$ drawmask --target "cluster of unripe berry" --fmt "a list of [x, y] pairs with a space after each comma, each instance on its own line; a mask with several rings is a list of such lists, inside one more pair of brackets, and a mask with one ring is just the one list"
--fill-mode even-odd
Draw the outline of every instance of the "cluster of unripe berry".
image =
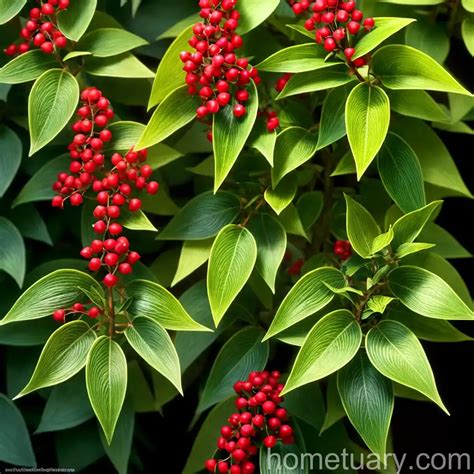
[[334, 244], [333, 248], [334, 254], [340, 258], [341, 260], [345, 260], [349, 259], [352, 255], [352, 250], [351, 245], [349, 241], [341, 240], [337, 240]]
[[201, 22], [195, 24], [193, 28], [194, 35], [189, 41], [190, 46], [196, 50], [192, 53], [185, 51], [180, 54], [180, 58], [184, 65], [183, 69], [186, 73], [185, 79], [190, 95], [199, 95], [202, 101], [196, 112], [199, 119], [203, 119], [207, 116], [215, 113], [232, 102], [234, 117], [243, 117], [246, 113], [246, 108], [244, 104], [249, 100], [248, 86], [252, 80], [257, 84], [261, 81], [257, 70], [250, 65], [247, 58], [238, 58], [235, 52], [243, 45], [243, 40], [236, 32], [240, 15], [235, 8], [237, 0], [199, 0]]
[[152, 195], [158, 193], [159, 185], [156, 181], [149, 181], [153, 171], [151, 167], [145, 163], [147, 155], [146, 150], [136, 152], [132, 150], [124, 155], [113, 153], [109, 162], [103, 152], [104, 144], [112, 139], [112, 132], [105, 127], [115, 115], [108, 101], [97, 88], [87, 88], [81, 94], [82, 105], [77, 112], [80, 119], [71, 126], [76, 134], [69, 148], [71, 161], [68, 173], [64, 172], [59, 174], [53, 188], [58, 194], [52, 201], [53, 207], [63, 208], [65, 201], [69, 200], [72, 206], [78, 206], [83, 203], [84, 195], [90, 190], [94, 191], [97, 204], [92, 214], [96, 220], [93, 226], [94, 232], [100, 237], [92, 242], [89, 246], [82, 249], [81, 255], [89, 260], [89, 269], [95, 272], [105, 266], [107, 273], [102, 282], [108, 287], [114, 287], [118, 282], [117, 273], [125, 275], [132, 271], [132, 267], [140, 258], [139, 254], [129, 250], [130, 245], [128, 239], [122, 235], [123, 227], [117, 220], [121, 216], [123, 206], [127, 206], [128, 211], [135, 212], [141, 208], [141, 200], [133, 196], [134, 192], [144, 191]]
[[58, 322], [63, 323], [65, 322], [67, 316], [72, 315], [77, 315], [81, 316], [86, 315], [94, 320], [104, 311], [94, 305], [90, 304], [85, 305], [79, 302], [74, 304], [71, 308], [65, 309], [59, 309], [53, 312], [53, 319]]
[[21, 42], [18, 44], [14, 43], [9, 45], [4, 51], [6, 55], [11, 56], [24, 53], [28, 51], [32, 45], [38, 47], [46, 54], [52, 54], [56, 48], [62, 49], [67, 46], [67, 39], [57, 27], [56, 20], [56, 15], [58, 11], [64, 10], [69, 7], [70, 0], [48, 0], [43, 2], [41, 6], [31, 9], [29, 13], [29, 18], [24, 25], [20, 32]]
[[228, 424], [221, 427], [221, 435], [218, 439], [217, 446], [218, 450], [215, 457], [205, 462], [205, 467], [209, 472], [218, 473], [243, 474], [253, 474], [256, 470], [256, 465], [252, 460], [257, 454], [260, 447], [272, 448], [280, 441], [286, 444], [294, 444], [293, 428], [288, 423], [288, 413], [280, 404], [284, 401], [280, 394], [284, 385], [279, 383], [280, 373], [276, 371], [270, 372], [251, 372], [247, 381], [239, 381], [234, 385], [234, 389], [238, 396], [235, 402], [236, 408], [240, 411], [228, 417]]
[[356, 51], [352, 43], [352, 37], [358, 34], [362, 28], [369, 32], [375, 25], [374, 18], [367, 18], [363, 21], [363, 13], [356, 8], [356, 0], [288, 0], [295, 14], [299, 15], [310, 12], [311, 16], [305, 21], [305, 28], [309, 31], [315, 31], [315, 38], [317, 43], [323, 44], [325, 50], [330, 53], [335, 52], [343, 52], [346, 59], [356, 67], [362, 67], [367, 63], [367, 59], [363, 57], [350, 61]]

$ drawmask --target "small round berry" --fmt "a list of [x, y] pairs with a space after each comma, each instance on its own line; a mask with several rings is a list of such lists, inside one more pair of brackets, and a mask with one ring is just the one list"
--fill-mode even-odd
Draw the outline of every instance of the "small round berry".
[[232, 458], [233, 458], [235, 462], [239, 463], [243, 461], [246, 457], [246, 452], [241, 449], [236, 449], [232, 454]]
[[231, 437], [233, 432], [232, 428], [230, 426], [226, 425], [224, 425], [223, 427], [222, 425], [221, 432], [222, 436], [227, 439]]
[[52, 42], [47, 41], [41, 44], [41, 50], [46, 54], [52, 54], [54, 50], [54, 46]]
[[70, 201], [72, 206], [80, 206], [83, 202], [83, 198], [81, 194], [77, 193], [76, 193], [71, 196]]
[[219, 461], [217, 465], [217, 469], [219, 473], [228, 473], [228, 463], [223, 461]]
[[95, 233], [101, 234], [105, 233], [107, 227], [105, 222], [101, 220], [99, 221], [98, 221], [93, 225], [93, 229]]
[[141, 208], [141, 204], [142, 204], [140, 199], [135, 198], [130, 200], [129, 205], [128, 207], [131, 212], [135, 212], [139, 210]]
[[279, 431], [280, 436], [283, 438], [287, 438], [292, 436], [293, 434], [293, 429], [288, 425], [282, 425]]
[[41, 9], [41, 13], [48, 16], [53, 15], [55, 11], [53, 6], [51, 4], [47, 3], [46, 3], [42, 5]]
[[58, 322], [64, 322], [65, 318], [65, 311], [62, 309], [54, 311], [53, 315], [53, 319]]
[[272, 448], [275, 446], [277, 442], [277, 438], [275, 436], [271, 435], [264, 437], [263, 444], [268, 448]]
[[132, 266], [128, 263], [121, 263], [119, 266], [118, 270], [121, 274], [125, 275], [129, 274], [133, 271]]
[[84, 306], [80, 303], [75, 303], [73, 306], [73, 310], [76, 312], [83, 312], [84, 310]]
[[246, 109], [243, 105], [239, 104], [236, 104], [233, 109], [233, 113], [235, 117], [239, 118], [245, 115], [246, 113]]
[[100, 309], [94, 306], [89, 309], [87, 314], [88, 314], [89, 317], [94, 319], [98, 317], [101, 311], [100, 310]]
[[97, 271], [101, 268], [102, 264], [101, 260], [98, 258], [92, 258], [89, 263], [89, 267], [88, 265], [89, 270], [93, 272]]
[[109, 231], [111, 235], [118, 235], [122, 233], [123, 229], [122, 225], [117, 223], [111, 223], [109, 226]]
[[106, 275], [103, 280], [104, 285], [110, 288], [116, 286], [118, 282], [118, 277], [115, 275], [110, 273]]
[[159, 189], [159, 183], [155, 181], [152, 181], [148, 183], [146, 187], [146, 190], [148, 194], [153, 195], [157, 193]]
[[275, 403], [271, 401], [267, 401], [262, 405], [262, 409], [265, 414], [270, 414], [274, 413], [276, 408]]
[[214, 459], [210, 459], [205, 462], [205, 469], [210, 472], [215, 472], [215, 469], [217, 465], [217, 461]]

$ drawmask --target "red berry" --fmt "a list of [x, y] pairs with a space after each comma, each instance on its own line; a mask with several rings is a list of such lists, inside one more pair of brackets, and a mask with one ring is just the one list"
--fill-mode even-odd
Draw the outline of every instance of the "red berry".
[[268, 448], [272, 448], [275, 446], [277, 442], [277, 438], [274, 436], [270, 435], [266, 437], [265, 437], [263, 441], [263, 444]]
[[59, 37], [55, 38], [54, 43], [58, 48], [62, 49], [66, 48], [67, 44], [67, 40], [66, 37], [62, 36], [57, 36]]
[[239, 118], [245, 115], [246, 114], [246, 110], [244, 106], [240, 104], [236, 104], [234, 107], [233, 112], [234, 116], [238, 118]]
[[102, 264], [101, 260], [98, 258], [92, 258], [89, 263], [89, 264], [88, 268], [93, 272], [97, 271], [101, 268]]
[[104, 285], [110, 288], [116, 286], [116, 285], [118, 282], [118, 277], [115, 275], [110, 273], [106, 275], [103, 280]]
[[205, 468], [210, 472], [214, 472], [217, 464], [217, 461], [214, 459], [210, 459], [205, 462]]
[[44, 3], [41, 8], [41, 12], [45, 15], [53, 15], [55, 11], [53, 6], [51, 4], [47, 3]]
[[350, 60], [355, 53], [355, 49], [353, 48], [347, 48], [344, 50], [344, 54], [347, 59]]
[[372, 18], [367, 18], [364, 22], [363, 24], [364, 26], [367, 30], [371, 30], [374, 26], [375, 24], [375, 20]]
[[146, 187], [146, 190], [148, 194], [153, 195], [157, 193], [159, 189], [159, 183], [155, 182], [156, 181], [152, 181], [148, 183]]
[[246, 458], [246, 452], [241, 449], [237, 449], [232, 453], [232, 457], [238, 464]]
[[129, 274], [133, 271], [131, 265], [128, 263], [121, 263], [118, 269], [121, 274], [125, 275]]
[[359, 23], [355, 21], [351, 21], [347, 24], [347, 28], [350, 33], [354, 35], [358, 33], [360, 29], [360, 23]]
[[287, 438], [293, 435], [293, 429], [288, 425], [282, 425], [280, 429], [279, 433], [282, 438]]
[[128, 207], [131, 212], [135, 212], [139, 210], [141, 207], [141, 200], [136, 198], [130, 200], [129, 205]]
[[217, 465], [217, 469], [219, 473], [227, 473], [228, 471], [228, 466], [227, 462], [220, 461]]
[[65, 311], [62, 309], [54, 311], [53, 315], [53, 319], [58, 322], [64, 322], [65, 318]]
[[84, 306], [80, 303], [75, 303], [73, 306], [73, 310], [77, 312], [83, 312], [84, 310]]
[[133, 265], [140, 260], [141, 256], [136, 252], [133, 251], [129, 253], [127, 258], [127, 262]]
[[117, 223], [111, 223], [109, 226], [109, 231], [111, 235], [118, 235], [122, 233], [123, 229], [122, 225]]
[[41, 49], [44, 53], [48, 54], [52, 54], [54, 50], [54, 46], [52, 42], [43, 42], [41, 45]]
[[265, 414], [270, 414], [274, 413], [276, 408], [275, 403], [271, 401], [267, 401], [262, 405], [262, 409]]
[[100, 313], [100, 309], [94, 306], [88, 310], [88, 315], [89, 317], [94, 319], [97, 318]]

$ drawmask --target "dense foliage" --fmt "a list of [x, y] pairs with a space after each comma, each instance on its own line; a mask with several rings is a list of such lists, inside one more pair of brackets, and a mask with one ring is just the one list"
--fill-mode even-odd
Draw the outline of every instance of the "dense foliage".
[[[0, 384], [0, 462], [18, 466], [56, 465], [67, 468], [144, 472], [141, 445], [150, 447], [163, 432], [149, 440], [138, 424], [141, 414], [163, 412], [181, 395], [192, 408], [192, 440], [186, 460], [175, 460], [167, 472], [278, 473], [266, 449], [285, 454], [341, 452], [386, 454], [391, 448], [390, 428], [396, 397], [433, 402], [446, 412], [422, 341], [455, 343], [472, 339], [456, 327], [456, 321], [474, 320], [474, 307], [466, 284], [449, 260], [472, 256], [437, 220], [445, 198], [473, 198], [439, 133], [472, 135], [474, 96], [445, 64], [453, 41], [474, 56], [474, 2], [470, 0], [179, 0], [1, 0], [0, 9], [0, 143], [0, 363], [7, 376]], [[312, 472], [306, 464], [291, 472]], [[169, 455], [156, 447], [157, 460]], [[468, 65], [456, 64], [462, 76]]]

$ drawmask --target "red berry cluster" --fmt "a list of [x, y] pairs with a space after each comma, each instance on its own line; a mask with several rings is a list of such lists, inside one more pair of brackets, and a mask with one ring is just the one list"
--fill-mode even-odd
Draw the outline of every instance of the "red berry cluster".
[[352, 251], [350, 241], [338, 240], [335, 243], [333, 248], [334, 254], [343, 260], [346, 260], [352, 256]]
[[288, 82], [292, 76], [292, 74], [290, 73], [285, 73], [279, 78], [278, 79], [275, 85], [275, 88], [278, 93], [282, 92]]
[[246, 114], [245, 104], [249, 99], [248, 85], [252, 79], [257, 85], [260, 81], [257, 70], [250, 65], [247, 58], [238, 58], [234, 52], [243, 45], [243, 40], [236, 32], [240, 15], [235, 8], [237, 0], [199, 0], [201, 22], [195, 24], [193, 28], [194, 35], [188, 43], [196, 50], [192, 53], [185, 51], [180, 54], [180, 59], [184, 63], [185, 79], [190, 94], [194, 95], [198, 94], [202, 100], [202, 104], [197, 110], [197, 118], [203, 119], [210, 114], [214, 114], [229, 104], [234, 96], [233, 109], [234, 116], [241, 117]]
[[279, 383], [280, 373], [276, 371], [270, 372], [251, 372], [247, 381], [238, 381], [234, 386], [234, 390], [238, 395], [235, 404], [239, 412], [231, 415], [228, 419], [228, 423], [221, 428], [221, 434], [217, 443], [218, 450], [215, 457], [206, 461], [205, 468], [210, 472], [237, 474], [253, 474], [256, 470], [255, 464], [251, 459], [257, 455], [260, 445], [272, 449], [280, 440], [285, 444], [294, 444], [293, 429], [288, 423], [288, 412], [280, 406], [283, 400], [280, 394], [284, 386]]
[[134, 191], [145, 191], [152, 195], [157, 193], [159, 185], [156, 181], [149, 181], [153, 171], [151, 167], [145, 163], [147, 155], [146, 150], [138, 152], [131, 150], [123, 156], [118, 153], [113, 153], [108, 164], [103, 151], [104, 144], [112, 139], [112, 132], [105, 127], [115, 114], [108, 101], [97, 88], [86, 88], [81, 95], [82, 104], [77, 112], [80, 119], [71, 126], [76, 134], [69, 148], [71, 161], [69, 169], [70, 173], [63, 172], [58, 175], [58, 180], [52, 187], [59, 194], [54, 197], [52, 203], [53, 207], [63, 208], [65, 200], [69, 199], [72, 206], [82, 205], [84, 196], [89, 189], [96, 193], [95, 199], [97, 204], [92, 214], [96, 220], [93, 226], [94, 232], [100, 237], [82, 250], [80, 255], [89, 260], [89, 269], [94, 272], [105, 266], [107, 273], [102, 282], [108, 287], [114, 287], [118, 282], [117, 273], [125, 275], [132, 271], [132, 267], [140, 258], [139, 253], [129, 250], [129, 240], [124, 236], [120, 236], [123, 230], [122, 225], [116, 220], [121, 216], [122, 208], [125, 204], [130, 212], [137, 212], [141, 207], [141, 199], [132, 196]]
[[81, 303], [75, 303], [71, 308], [65, 309], [59, 309], [53, 312], [53, 319], [58, 322], [64, 323], [67, 316], [72, 314], [77, 315], [86, 315], [92, 319], [96, 319], [102, 312], [102, 310], [96, 306], [89, 304], [85, 305]]
[[295, 14], [300, 15], [307, 12], [312, 13], [310, 18], [305, 21], [305, 28], [310, 31], [316, 30], [315, 36], [316, 42], [324, 45], [325, 50], [331, 53], [336, 52], [343, 51], [347, 61], [357, 67], [363, 67], [367, 62], [367, 58], [362, 57], [350, 62], [356, 51], [352, 44], [352, 38], [359, 33], [362, 25], [365, 30], [369, 31], [375, 26], [375, 22], [373, 18], [366, 18], [363, 22], [363, 15], [362, 11], [356, 9], [356, 0], [350, 0], [343, 1], [338, 0], [289, 0]]
[[21, 39], [19, 44], [14, 43], [9, 45], [4, 51], [6, 55], [11, 56], [24, 53], [28, 51], [32, 45], [40, 48], [45, 54], [53, 54], [55, 47], [63, 50], [67, 45], [67, 39], [57, 27], [56, 22], [56, 15], [58, 11], [64, 10], [69, 7], [70, 0], [48, 0], [42, 4], [40, 8], [34, 8], [30, 10], [29, 17], [20, 32]]

